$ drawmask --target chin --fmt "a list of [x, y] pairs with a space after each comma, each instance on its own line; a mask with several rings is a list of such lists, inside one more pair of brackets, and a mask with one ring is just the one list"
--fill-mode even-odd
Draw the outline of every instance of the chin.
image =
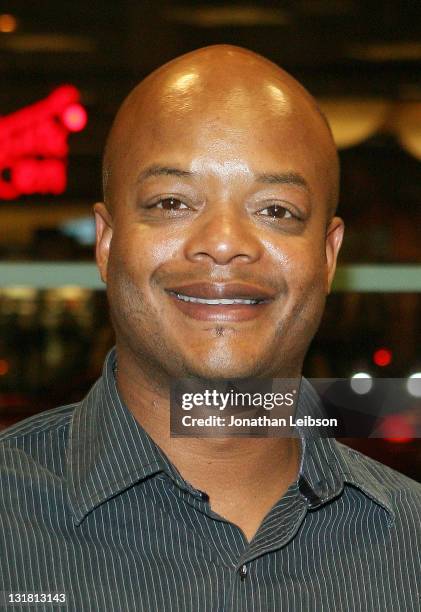
[[196, 362], [192, 363], [190, 362], [186, 364], [186, 368], [188, 371], [188, 376], [210, 379], [247, 378], [259, 375], [259, 368], [257, 363], [254, 364], [229, 361], [228, 364], [226, 360], [216, 363], [214, 358], [207, 361], [201, 358], [200, 363]]

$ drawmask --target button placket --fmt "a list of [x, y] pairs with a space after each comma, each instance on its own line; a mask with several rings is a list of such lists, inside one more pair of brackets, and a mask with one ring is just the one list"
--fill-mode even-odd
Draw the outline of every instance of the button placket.
[[248, 571], [248, 569], [246, 565], [244, 564], [240, 567], [239, 572], [239, 573], [241, 581], [244, 581], [247, 575]]

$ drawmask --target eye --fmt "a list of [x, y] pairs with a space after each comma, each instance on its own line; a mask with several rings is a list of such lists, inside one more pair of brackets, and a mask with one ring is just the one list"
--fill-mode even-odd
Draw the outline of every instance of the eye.
[[183, 206], [185, 210], [189, 208], [182, 201], [176, 198], [172, 197], [168, 197], [160, 200], [151, 206], [150, 208], [159, 208], [163, 210], [169, 211], [178, 210], [184, 210], [180, 207]]
[[[265, 216], [270, 216], [279, 219], [289, 219], [298, 218], [288, 209], [278, 204], [267, 207], [259, 213]], [[264, 211], [272, 211], [272, 214], [263, 212]]]

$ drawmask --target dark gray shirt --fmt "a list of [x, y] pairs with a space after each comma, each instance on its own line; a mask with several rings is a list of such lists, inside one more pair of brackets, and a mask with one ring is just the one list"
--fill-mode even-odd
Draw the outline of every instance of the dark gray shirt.
[[[119, 396], [114, 375], [115, 349], [107, 355], [102, 376], [81, 403], [52, 409], [18, 423], [0, 434], [0, 590], [5, 601], [12, 593], [31, 594], [39, 602], [58, 593], [65, 602], [56, 603], [54, 609], [80, 611], [210, 612], [421, 611], [420, 525], [421, 485], [331, 439], [309, 439], [304, 446], [300, 476], [268, 513], [250, 544], [240, 529], [212, 511], [206, 494], [189, 485], [137, 422]], [[15, 605], [12, 610], [53, 610], [50, 603]]]

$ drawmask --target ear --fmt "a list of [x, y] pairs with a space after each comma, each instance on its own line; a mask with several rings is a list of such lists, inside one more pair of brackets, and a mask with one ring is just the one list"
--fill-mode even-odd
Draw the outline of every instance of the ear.
[[327, 276], [326, 281], [326, 294], [330, 294], [332, 283], [335, 273], [338, 254], [342, 243], [345, 226], [343, 220], [339, 217], [333, 217], [329, 223], [326, 233], [325, 243], [326, 251]]
[[103, 202], [98, 202], [93, 207], [95, 217], [96, 229], [96, 248], [95, 253], [97, 266], [100, 272], [101, 278], [105, 284], [107, 281], [107, 272], [110, 246], [112, 235], [112, 218], [106, 206]]

